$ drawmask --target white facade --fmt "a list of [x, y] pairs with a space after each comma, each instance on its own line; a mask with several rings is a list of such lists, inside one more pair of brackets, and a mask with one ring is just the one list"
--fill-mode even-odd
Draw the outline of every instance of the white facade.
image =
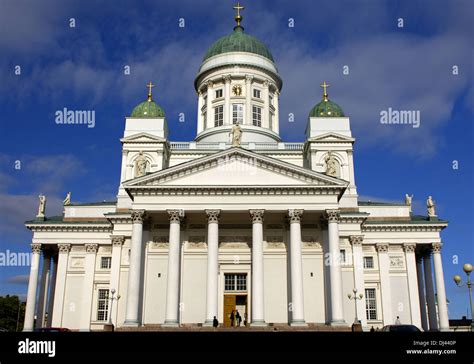
[[[26, 226], [33, 231], [33, 260], [29, 283], [25, 330], [32, 330], [34, 326], [51, 326], [82, 330], [102, 329], [109, 319], [117, 326], [167, 325], [211, 325], [215, 316], [221, 324], [228, 325], [230, 310], [238, 309], [245, 323], [251, 325], [285, 324], [304, 327], [312, 324], [350, 326], [357, 316], [365, 328], [393, 324], [398, 317], [402, 323], [412, 323], [425, 330], [449, 329], [441, 257], [441, 232], [448, 223], [438, 219], [411, 215], [409, 205], [359, 202], [354, 174], [353, 138], [348, 117], [309, 117], [305, 143], [284, 143], [279, 136], [279, 95], [282, 84], [275, 64], [263, 56], [242, 52], [228, 52], [208, 59], [201, 65], [195, 84], [198, 95], [197, 136], [192, 142], [169, 142], [166, 118], [126, 118], [121, 171], [117, 200], [109, 203], [71, 204], [66, 206], [63, 216], [29, 221]], [[232, 146], [231, 129], [237, 118], [243, 132], [240, 146]], [[329, 151], [336, 161], [336, 175], [328, 175], [326, 161]], [[137, 174], [137, 161], [141, 154], [146, 160], [146, 175]], [[355, 288], [362, 299], [355, 302], [347, 297]], [[112, 301], [109, 294], [113, 288], [116, 292]], [[438, 314], [435, 301], [435, 290], [438, 298]]]

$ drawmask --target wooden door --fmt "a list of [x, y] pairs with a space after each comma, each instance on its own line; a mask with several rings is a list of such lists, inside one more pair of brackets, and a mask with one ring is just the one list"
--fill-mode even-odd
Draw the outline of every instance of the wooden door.
[[234, 295], [224, 295], [224, 327], [231, 327], [230, 315], [231, 315], [232, 310], [235, 310], [236, 304], [236, 296]]

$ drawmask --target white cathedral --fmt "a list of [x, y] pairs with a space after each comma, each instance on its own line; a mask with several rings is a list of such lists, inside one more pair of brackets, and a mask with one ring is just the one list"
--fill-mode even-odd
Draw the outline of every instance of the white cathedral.
[[323, 83], [323, 98], [309, 111], [304, 143], [283, 142], [279, 134], [279, 99], [282, 83], [272, 54], [262, 42], [244, 31], [238, 3], [235, 30], [216, 41], [205, 54], [194, 83], [198, 97], [196, 138], [189, 142], [169, 141], [166, 114], [153, 99], [151, 82], [147, 100], [138, 105], [126, 119], [122, 145], [122, 161], [117, 200], [112, 202], [72, 203], [67, 195], [62, 216], [45, 216], [45, 197], [41, 195], [38, 216], [25, 224], [33, 232], [31, 265], [24, 330], [29, 331], [37, 327], [64, 327], [81, 331], [100, 330], [111, 324], [117, 327], [210, 327], [216, 317], [222, 327], [236, 325], [230, 315], [238, 310], [244, 326], [292, 325], [311, 328], [326, 325], [348, 327], [357, 319], [365, 330], [399, 322], [414, 325], [425, 330], [449, 330], [449, 323], [441, 254], [441, 232], [448, 222], [437, 218], [430, 196], [427, 216], [412, 215], [410, 195], [402, 204], [359, 201], [354, 174], [353, 138], [349, 119], [340, 106], [328, 99], [327, 84]]

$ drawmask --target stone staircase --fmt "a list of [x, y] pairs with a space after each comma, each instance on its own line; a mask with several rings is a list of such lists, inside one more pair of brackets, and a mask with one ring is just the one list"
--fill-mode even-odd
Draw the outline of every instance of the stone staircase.
[[272, 324], [262, 327], [255, 327], [245, 326], [230, 328], [232, 327], [220, 327], [216, 328], [210, 327], [204, 327], [198, 324], [184, 324], [179, 327], [164, 327], [158, 324], [148, 324], [137, 328], [135, 327], [120, 327], [116, 329], [116, 331], [125, 332], [177, 332], [181, 331], [196, 332], [350, 332], [352, 327], [335, 327], [323, 324], [310, 324], [306, 327], [293, 327], [286, 324]]

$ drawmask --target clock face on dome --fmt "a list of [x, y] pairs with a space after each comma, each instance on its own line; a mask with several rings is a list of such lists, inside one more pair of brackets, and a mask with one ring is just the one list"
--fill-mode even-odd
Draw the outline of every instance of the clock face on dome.
[[241, 85], [234, 85], [232, 89], [233, 94], [236, 96], [241, 96], [242, 94], [242, 89]]

